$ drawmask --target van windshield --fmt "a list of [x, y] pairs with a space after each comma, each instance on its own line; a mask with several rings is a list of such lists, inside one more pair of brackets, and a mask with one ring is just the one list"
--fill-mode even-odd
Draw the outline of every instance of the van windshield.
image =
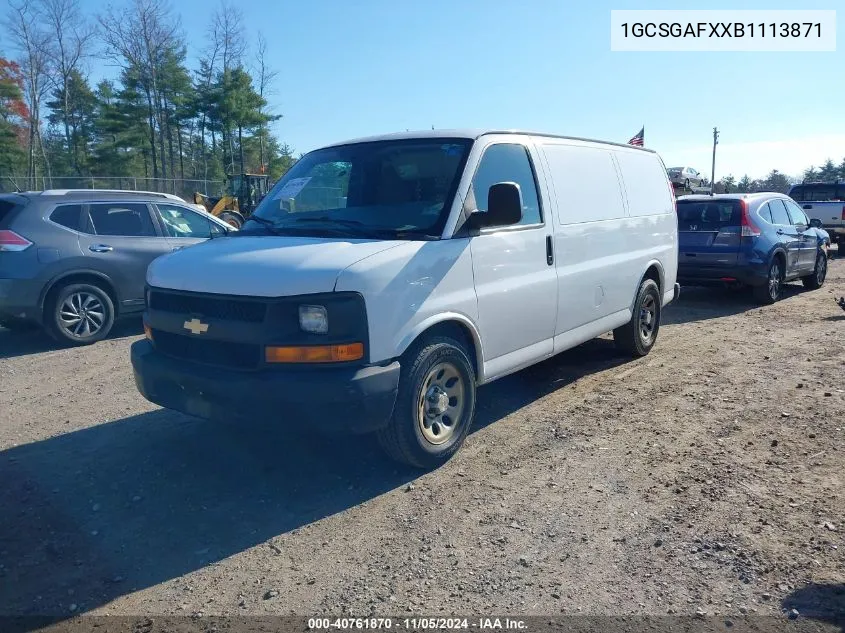
[[317, 150], [301, 158], [266, 196], [243, 228], [242, 232], [262, 231], [318, 236], [339, 234], [368, 238], [435, 238], [441, 235], [472, 140], [441, 138], [367, 142]]

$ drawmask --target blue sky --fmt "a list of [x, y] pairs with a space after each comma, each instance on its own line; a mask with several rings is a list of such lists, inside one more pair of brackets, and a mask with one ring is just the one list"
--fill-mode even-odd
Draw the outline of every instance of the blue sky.
[[[776, 167], [792, 175], [831, 156], [838, 164], [845, 156], [845, 99], [843, 27], [838, 25], [838, 53], [639, 53], [610, 51], [610, 9], [706, 8], [795, 9], [796, 3], [774, 0], [679, 6], [674, 2], [527, 0], [519, 4], [503, 0], [316, 0], [302, 1], [254, 0], [240, 3], [248, 28], [261, 30], [268, 39], [270, 62], [279, 72], [270, 106], [285, 117], [276, 126], [277, 135], [300, 152], [329, 142], [383, 132], [452, 127], [520, 128], [625, 142], [645, 124], [647, 146], [658, 150], [668, 164], [689, 164], [709, 174], [712, 126], [721, 129], [717, 174], [761, 176]], [[195, 58], [204, 44], [203, 31], [214, 0], [172, 0], [175, 13], [181, 16], [191, 56]], [[812, 9], [835, 9], [842, 1], [815, 0]], [[83, 0], [92, 12], [100, 3]], [[108, 73], [101, 65], [94, 74]]]

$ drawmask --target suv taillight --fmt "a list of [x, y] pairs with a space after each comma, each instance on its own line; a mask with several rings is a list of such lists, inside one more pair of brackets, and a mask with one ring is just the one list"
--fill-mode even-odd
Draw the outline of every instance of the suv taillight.
[[741, 235], [744, 237], [755, 237], [761, 234], [759, 227], [752, 221], [748, 208], [747, 202], [744, 200], [740, 200], [741, 220]]
[[33, 244], [30, 241], [10, 230], [0, 230], [0, 252], [10, 252], [23, 251]]
[[841, 220], [844, 221], [845, 221], [845, 206], [842, 207]]

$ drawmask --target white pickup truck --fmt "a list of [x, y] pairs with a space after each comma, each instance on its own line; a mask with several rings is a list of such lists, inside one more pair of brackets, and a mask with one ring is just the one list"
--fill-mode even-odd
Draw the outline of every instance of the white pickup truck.
[[845, 243], [845, 181], [841, 180], [832, 183], [818, 182], [797, 184], [791, 188], [788, 195], [802, 207], [809, 219], [816, 219], [820, 220], [824, 229], [830, 234], [831, 242]]

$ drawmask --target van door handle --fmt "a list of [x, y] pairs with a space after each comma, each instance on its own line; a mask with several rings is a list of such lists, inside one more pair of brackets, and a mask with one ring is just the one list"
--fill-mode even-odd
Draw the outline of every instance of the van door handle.
[[107, 245], [103, 244], [95, 244], [89, 246], [89, 250], [96, 253], [103, 253], [110, 252], [114, 250], [112, 246]]
[[813, 208], [813, 206], [811, 205], [803, 205], [803, 209], [807, 209], [808, 210]]
[[553, 246], [552, 237], [551, 235], [546, 235], [546, 252], [547, 264], [551, 266], [554, 262]]

